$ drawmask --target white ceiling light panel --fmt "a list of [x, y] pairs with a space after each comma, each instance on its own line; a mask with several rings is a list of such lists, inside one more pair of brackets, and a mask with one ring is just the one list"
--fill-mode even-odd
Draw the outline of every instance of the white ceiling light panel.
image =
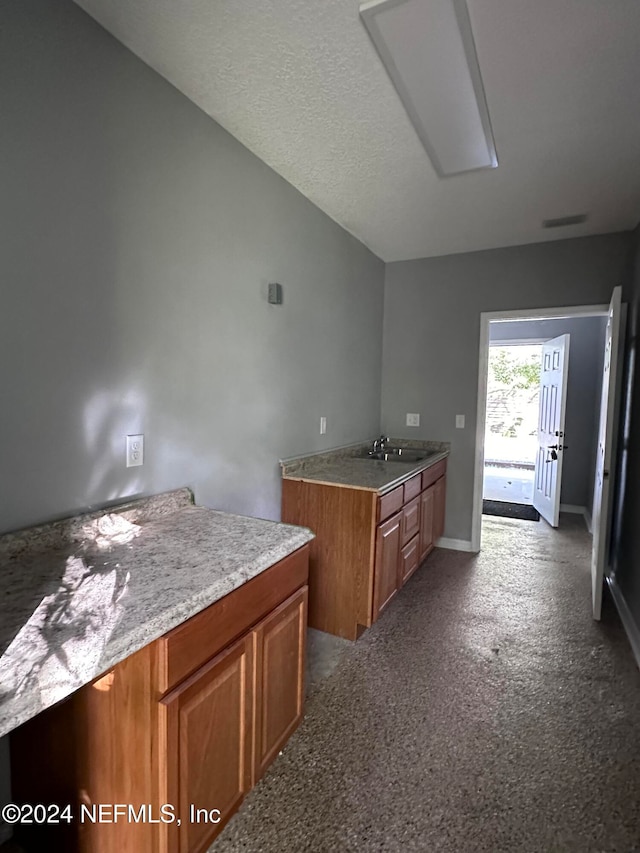
[[369, 0], [360, 5], [360, 15], [438, 175], [443, 177], [473, 170], [497, 167], [498, 163], [467, 7], [464, 0]]

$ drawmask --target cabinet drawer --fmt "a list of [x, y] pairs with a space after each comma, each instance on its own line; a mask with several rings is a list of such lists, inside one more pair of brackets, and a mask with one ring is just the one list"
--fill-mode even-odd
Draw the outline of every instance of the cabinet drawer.
[[447, 463], [445, 459], [433, 465], [424, 471], [422, 473], [422, 489], [424, 490], [435, 482], [446, 473], [446, 467]]
[[401, 574], [400, 585], [404, 585], [418, 567], [420, 560], [420, 538], [417, 534], [410, 542], [403, 547], [401, 551], [400, 568]]
[[383, 522], [401, 508], [404, 502], [404, 486], [399, 487], [379, 498], [378, 505], [378, 523]]
[[419, 533], [420, 527], [420, 498], [416, 497], [403, 507], [402, 516], [402, 546], [406, 545], [411, 539]]
[[404, 483], [404, 503], [406, 503], [418, 496], [422, 489], [421, 480], [421, 474], [419, 473]]
[[158, 688], [161, 694], [172, 688], [214, 656], [235, 639], [248, 630], [296, 590], [307, 583], [309, 545], [305, 546], [277, 563], [166, 634], [158, 640]]

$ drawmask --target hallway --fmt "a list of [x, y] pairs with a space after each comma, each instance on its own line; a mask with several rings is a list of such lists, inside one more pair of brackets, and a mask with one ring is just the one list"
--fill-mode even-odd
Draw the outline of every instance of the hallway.
[[277, 853], [347, 851], [407, 851], [461, 853], [476, 851], [640, 851], [640, 677], [613, 605], [607, 603], [602, 624], [591, 621], [589, 562], [591, 540], [580, 517], [564, 515], [561, 529], [505, 519], [484, 519], [481, 555], [439, 550], [399, 595], [391, 609], [355, 645], [336, 641], [337, 664], [310, 685], [305, 720], [292, 740], [211, 850], [217, 852]]

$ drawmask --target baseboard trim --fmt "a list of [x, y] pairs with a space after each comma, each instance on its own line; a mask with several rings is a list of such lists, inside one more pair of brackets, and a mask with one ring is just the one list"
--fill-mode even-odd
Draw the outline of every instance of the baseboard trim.
[[591, 515], [587, 507], [583, 506], [568, 504], [560, 504], [560, 511], [566, 513], [583, 515], [589, 533], [592, 533], [592, 522]]
[[442, 537], [435, 543], [436, 547], [447, 549], [473, 553], [476, 549], [473, 548], [472, 541]]
[[640, 629], [634, 619], [622, 593], [614, 579], [607, 577], [606, 581], [632, 649], [637, 664], [640, 669]]
[[566, 504], [560, 503], [560, 511], [573, 514], [580, 514], [584, 515], [587, 511], [586, 507], [578, 505]]

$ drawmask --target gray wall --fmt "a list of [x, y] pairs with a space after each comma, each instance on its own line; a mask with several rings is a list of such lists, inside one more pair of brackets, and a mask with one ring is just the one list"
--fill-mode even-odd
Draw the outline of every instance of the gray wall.
[[612, 536], [612, 573], [616, 584], [628, 607], [640, 638], [640, 378], [638, 344], [640, 333], [640, 225], [633, 234], [628, 268], [623, 289], [623, 299], [628, 305], [623, 382], [623, 394], [618, 454], [615, 509]]
[[582, 318], [491, 323], [490, 328], [490, 338], [492, 342], [533, 339], [549, 340], [563, 334], [570, 334], [566, 421], [565, 430], [568, 451], [564, 454], [561, 493], [561, 503], [580, 506], [592, 511], [596, 455], [599, 425], [599, 418], [605, 336], [607, 317]]
[[[98, 26], [69, 0], [23, 0], [0, 4], [0, 285], [2, 298], [0, 312], [0, 531], [6, 531], [133, 496], [190, 484], [200, 504], [268, 518], [279, 518], [280, 488], [278, 458], [357, 441], [379, 432], [384, 264]], [[124, 468], [125, 434], [144, 432], [147, 460], [143, 468]], [[266, 302], [269, 281], [284, 285], [284, 305], [276, 308]], [[319, 416], [328, 418], [327, 436], [319, 436]]]
[[[446, 537], [470, 541], [471, 533], [480, 318], [480, 312], [609, 303], [612, 288], [622, 280], [629, 234], [609, 235], [387, 264], [385, 278], [385, 304], [382, 394], [382, 430], [392, 436], [436, 439], [451, 442], [448, 483]], [[421, 412], [421, 426], [417, 430], [405, 426], [405, 412]], [[466, 414], [466, 429], [455, 430], [455, 414]]]

